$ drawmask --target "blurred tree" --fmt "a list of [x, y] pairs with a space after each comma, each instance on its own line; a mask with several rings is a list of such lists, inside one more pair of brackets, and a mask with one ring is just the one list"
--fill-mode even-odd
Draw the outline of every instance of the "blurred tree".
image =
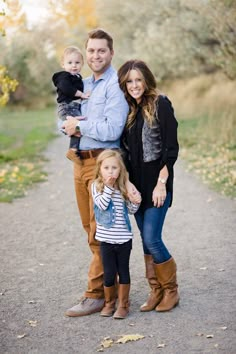
[[[7, 2], [4, 0], [0, 2], [0, 33], [2, 38], [10, 31], [14, 31], [20, 27], [22, 28], [25, 24], [25, 16], [22, 10], [18, 0], [10, 0]], [[6, 67], [0, 64], [0, 106], [6, 105], [9, 100], [11, 92], [14, 92], [18, 84], [17, 80], [13, 79], [8, 75], [8, 71]], [[6, 54], [3, 51], [1, 52]]]
[[40, 26], [33, 25], [29, 28], [25, 28], [19, 31], [12, 36], [8, 35], [8, 41], [4, 42], [0, 40], [0, 51], [5, 53], [4, 58], [4, 65], [8, 67], [10, 72], [14, 72], [15, 77], [20, 83], [12, 97], [12, 103], [20, 102], [22, 104], [46, 104], [52, 100], [52, 94], [55, 89], [52, 84], [51, 78], [53, 73], [60, 69], [60, 55], [65, 47], [69, 45], [76, 45], [83, 48], [87, 31], [97, 24], [94, 7], [94, 0], [88, 0], [84, 1], [64, 0], [58, 1], [50, 0], [48, 7], [48, 17], [40, 21]]
[[88, 30], [97, 26], [97, 18], [95, 6], [95, 0], [60, 0], [58, 3], [58, 0], [49, 0], [52, 23], [54, 24], [54, 30], [56, 29], [58, 34], [56, 38], [53, 38], [57, 41], [53, 43], [57, 53], [60, 53], [65, 46], [73, 44], [83, 48], [85, 38]]
[[95, 11], [95, 7], [94, 0], [61, 0], [59, 3], [58, 0], [50, 0], [50, 4], [53, 11], [55, 17], [58, 17], [58, 19], [63, 19], [72, 29], [76, 28], [80, 25], [84, 26], [87, 28], [91, 28], [96, 26], [97, 22]]
[[200, 73], [222, 70], [231, 78], [236, 78], [236, 63], [235, 59], [236, 49], [236, 0], [148, 0], [144, 2], [134, 0], [130, 0], [124, 3], [118, 0], [97, 0], [97, 6], [100, 23], [114, 34], [116, 51], [115, 61], [119, 65], [129, 58], [140, 58], [148, 62], [159, 80], [198, 75]]
[[14, 92], [18, 84], [17, 80], [13, 79], [8, 76], [7, 70], [4, 66], [0, 65], [0, 107], [5, 106], [9, 100], [10, 94], [10, 92]]
[[11, 32], [17, 30], [21, 29], [25, 27], [26, 19], [26, 18], [19, 0], [0, 0], [0, 30], [2, 34], [3, 35], [4, 35], [11, 31]]
[[16, 103], [31, 104], [41, 104], [42, 101], [47, 102], [49, 96], [52, 91], [51, 80], [52, 73], [54, 69], [55, 63], [54, 59], [50, 55], [50, 45], [48, 42], [48, 35], [43, 26], [42, 28], [31, 30], [33, 31], [28, 30], [23, 33], [19, 33], [14, 35], [9, 43], [3, 47], [5, 43], [0, 45], [0, 51], [4, 50], [6, 55], [5, 54], [4, 64], [9, 68], [10, 72], [14, 72], [15, 77], [20, 82], [15, 92], [12, 96], [12, 102]]

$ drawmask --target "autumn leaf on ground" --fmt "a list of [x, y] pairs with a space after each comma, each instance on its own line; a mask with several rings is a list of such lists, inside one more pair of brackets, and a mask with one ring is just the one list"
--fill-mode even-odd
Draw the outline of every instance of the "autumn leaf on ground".
[[111, 347], [114, 343], [114, 342], [111, 338], [107, 337], [109, 338], [104, 338], [104, 339], [101, 343], [102, 347], [105, 348]]
[[128, 335], [125, 335], [123, 336], [114, 343], [122, 343], [122, 344], [126, 343], [130, 341], [135, 341], [145, 338], [143, 335], [137, 334], [132, 334]]
[[29, 323], [31, 327], [36, 327], [38, 322], [37, 321], [29, 320], [28, 323]]
[[157, 348], [163, 348], [167, 345], [163, 343], [162, 343], [160, 344], [158, 344]]

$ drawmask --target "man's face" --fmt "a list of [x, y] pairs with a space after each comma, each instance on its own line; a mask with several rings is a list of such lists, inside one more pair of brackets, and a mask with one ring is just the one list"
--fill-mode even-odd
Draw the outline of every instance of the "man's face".
[[86, 53], [87, 63], [93, 72], [97, 77], [104, 73], [105, 71], [111, 63], [114, 52], [113, 50], [111, 51], [108, 46], [107, 41], [106, 39], [89, 39], [87, 44]]

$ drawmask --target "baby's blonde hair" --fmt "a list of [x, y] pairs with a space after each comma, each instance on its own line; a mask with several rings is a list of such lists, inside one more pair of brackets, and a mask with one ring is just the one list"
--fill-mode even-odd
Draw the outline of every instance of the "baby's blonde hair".
[[83, 63], [84, 63], [83, 55], [81, 50], [78, 47], [74, 46], [69, 46], [65, 48], [63, 53], [61, 57], [61, 63], [63, 63], [65, 58], [65, 56], [67, 56], [69, 54], [76, 53], [80, 55]]
[[116, 158], [119, 164], [120, 168], [120, 173], [116, 181], [117, 187], [124, 199], [127, 200], [128, 198], [125, 184], [127, 179], [127, 171], [125, 166], [121, 155], [119, 151], [110, 149], [107, 149], [100, 153], [96, 161], [95, 176], [95, 180], [97, 192], [102, 192], [104, 188], [104, 183], [101, 174], [100, 169], [101, 171], [101, 165], [105, 159], [112, 157]]

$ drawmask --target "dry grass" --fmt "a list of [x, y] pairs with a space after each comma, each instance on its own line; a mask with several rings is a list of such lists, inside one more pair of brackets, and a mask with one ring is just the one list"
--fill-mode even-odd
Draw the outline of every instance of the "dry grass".
[[180, 80], [175, 82], [171, 85], [167, 85], [166, 93], [170, 98], [174, 106], [177, 117], [180, 123], [179, 133], [181, 148], [181, 156], [189, 161], [189, 168], [202, 176], [203, 180], [224, 194], [234, 197], [236, 197], [236, 81], [230, 81], [222, 74], [208, 76], [204, 75], [188, 80]]

